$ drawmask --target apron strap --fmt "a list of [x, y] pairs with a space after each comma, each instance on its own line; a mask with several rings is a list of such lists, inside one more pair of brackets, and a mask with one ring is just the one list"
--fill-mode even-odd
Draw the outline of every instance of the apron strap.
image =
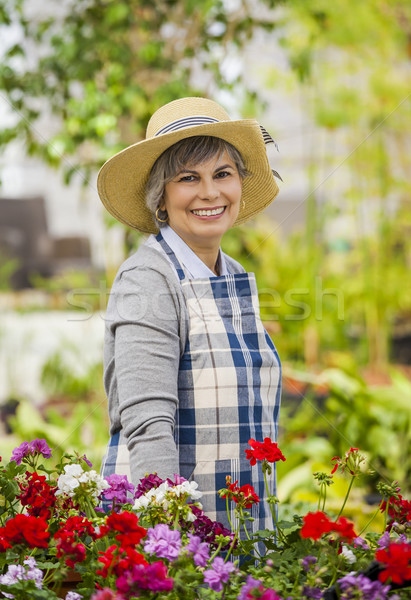
[[184, 280], [186, 276], [182, 266], [178, 260], [174, 252], [173, 251], [164, 239], [160, 231], [155, 239], [161, 244], [162, 248], [169, 258], [174, 266], [177, 272], [180, 281]]

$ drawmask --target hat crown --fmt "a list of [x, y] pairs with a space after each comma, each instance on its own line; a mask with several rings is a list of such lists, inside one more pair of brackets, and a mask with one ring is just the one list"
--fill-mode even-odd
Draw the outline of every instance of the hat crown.
[[[200, 124], [200, 122], [195, 123], [195, 117], [204, 117], [210, 122], [230, 121], [230, 118], [223, 108], [215, 102], [211, 100], [198, 97], [189, 97], [175, 100], [159, 108], [151, 117], [147, 127], [146, 138], [147, 139], [169, 132], [169, 127], [174, 123], [181, 121], [177, 128], [181, 129], [191, 127], [196, 124]], [[190, 117], [194, 118], [192, 121]]]

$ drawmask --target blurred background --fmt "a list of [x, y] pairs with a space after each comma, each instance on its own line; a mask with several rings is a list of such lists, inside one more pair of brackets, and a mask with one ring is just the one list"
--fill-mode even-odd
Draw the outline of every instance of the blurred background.
[[[26, 439], [45, 437], [57, 454], [70, 449], [86, 452], [98, 469], [107, 439], [106, 400], [102, 386], [102, 349], [105, 305], [117, 267], [145, 239], [115, 222], [101, 207], [95, 186], [98, 169], [114, 153], [144, 137], [149, 116], [164, 103], [186, 95], [202, 95], [220, 102], [234, 118], [257, 118], [277, 141], [279, 150], [269, 146], [270, 160], [283, 179], [279, 196], [263, 216], [226, 234], [223, 248], [257, 276], [263, 320], [283, 360], [283, 398], [279, 443], [288, 460], [279, 467], [280, 500], [294, 503], [314, 501], [317, 492], [312, 481], [312, 471], [330, 471], [332, 457], [358, 446], [366, 458], [362, 481], [349, 510], [363, 516], [376, 500], [376, 482], [398, 480], [405, 495], [411, 485], [411, 6], [408, 0], [164, 0], [0, 0], [0, 454], [8, 459], [13, 447]], [[345, 492], [347, 482], [339, 478], [329, 492], [336, 500]]]

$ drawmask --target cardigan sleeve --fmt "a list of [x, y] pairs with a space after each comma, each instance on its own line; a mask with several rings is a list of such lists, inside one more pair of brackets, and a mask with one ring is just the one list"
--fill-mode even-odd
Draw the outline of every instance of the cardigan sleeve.
[[171, 271], [171, 278], [148, 266], [140, 266], [123, 271], [113, 287], [107, 313], [108, 340], [105, 345], [105, 383], [109, 401], [111, 432], [122, 429], [130, 455], [131, 476], [134, 484], [147, 473], [157, 472], [160, 477], [165, 478], [179, 472], [178, 453], [174, 439], [175, 416], [178, 403], [178, 375], [180, 358], [185, 345], [185, 325], [182, 321], [183, 309], [177, 287], [179, 283]]

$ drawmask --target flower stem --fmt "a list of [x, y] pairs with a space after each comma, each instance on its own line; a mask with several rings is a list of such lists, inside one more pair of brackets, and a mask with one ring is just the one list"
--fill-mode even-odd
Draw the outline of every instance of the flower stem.
[[230, 527], [231, 530], [233, 530], [233, 527], [230, 516], [229, 503], [229, 499], [227, 494], [226, 499], [226, 507], [228, 520]]
[[382, 503], [381, 501], [377, 509], [371, 518], [362, 529], [359, 533], [358, 536], [359, 538], [363, 533], [363, 532], [367, 530], [370, 525], [376, 517], [381, 509]]
[[[285, 538], [280, 527], [279, 527], [277, 518], [276, 513], [275, 506], [273, 506], [273, 503], [269, 501], [269, 505], [271, 513], [273, 519], [274, 529], [275, 529], [278, 536], [279, 540], [285, 543]], [[270, 490], [269, 490], [266, 471], [264, 470], [263, 470], [265, 485], [267, 493], [267, 495], [268, 501], [271, 497]]]
[[344, 509], [348, 499], [350, 493], [354, 482], [355, 476], [352, 476], [344, 501], [342, 506], [337, 516], [337, 520], [340, 517]]
[[384, 513], [384, 525], [383, 534], [386, 530], [388, 517], [388, 513], [389, 507], [390, 499], [388, 496], [386, 503], [386, 507]]
[[180, 512], [180, 508], [178, 507], [173, 524], [173, 529], [177, 529], [177, 528], [179, 521]]
[[234, 537], [227, 553], [227, 555], [224, 561], [224, 563], [226, 563], [231, 553], [238, 538], [240, 526], [241, 526], [241, 522], [239, 522], [239, 524], [235, 533]]

